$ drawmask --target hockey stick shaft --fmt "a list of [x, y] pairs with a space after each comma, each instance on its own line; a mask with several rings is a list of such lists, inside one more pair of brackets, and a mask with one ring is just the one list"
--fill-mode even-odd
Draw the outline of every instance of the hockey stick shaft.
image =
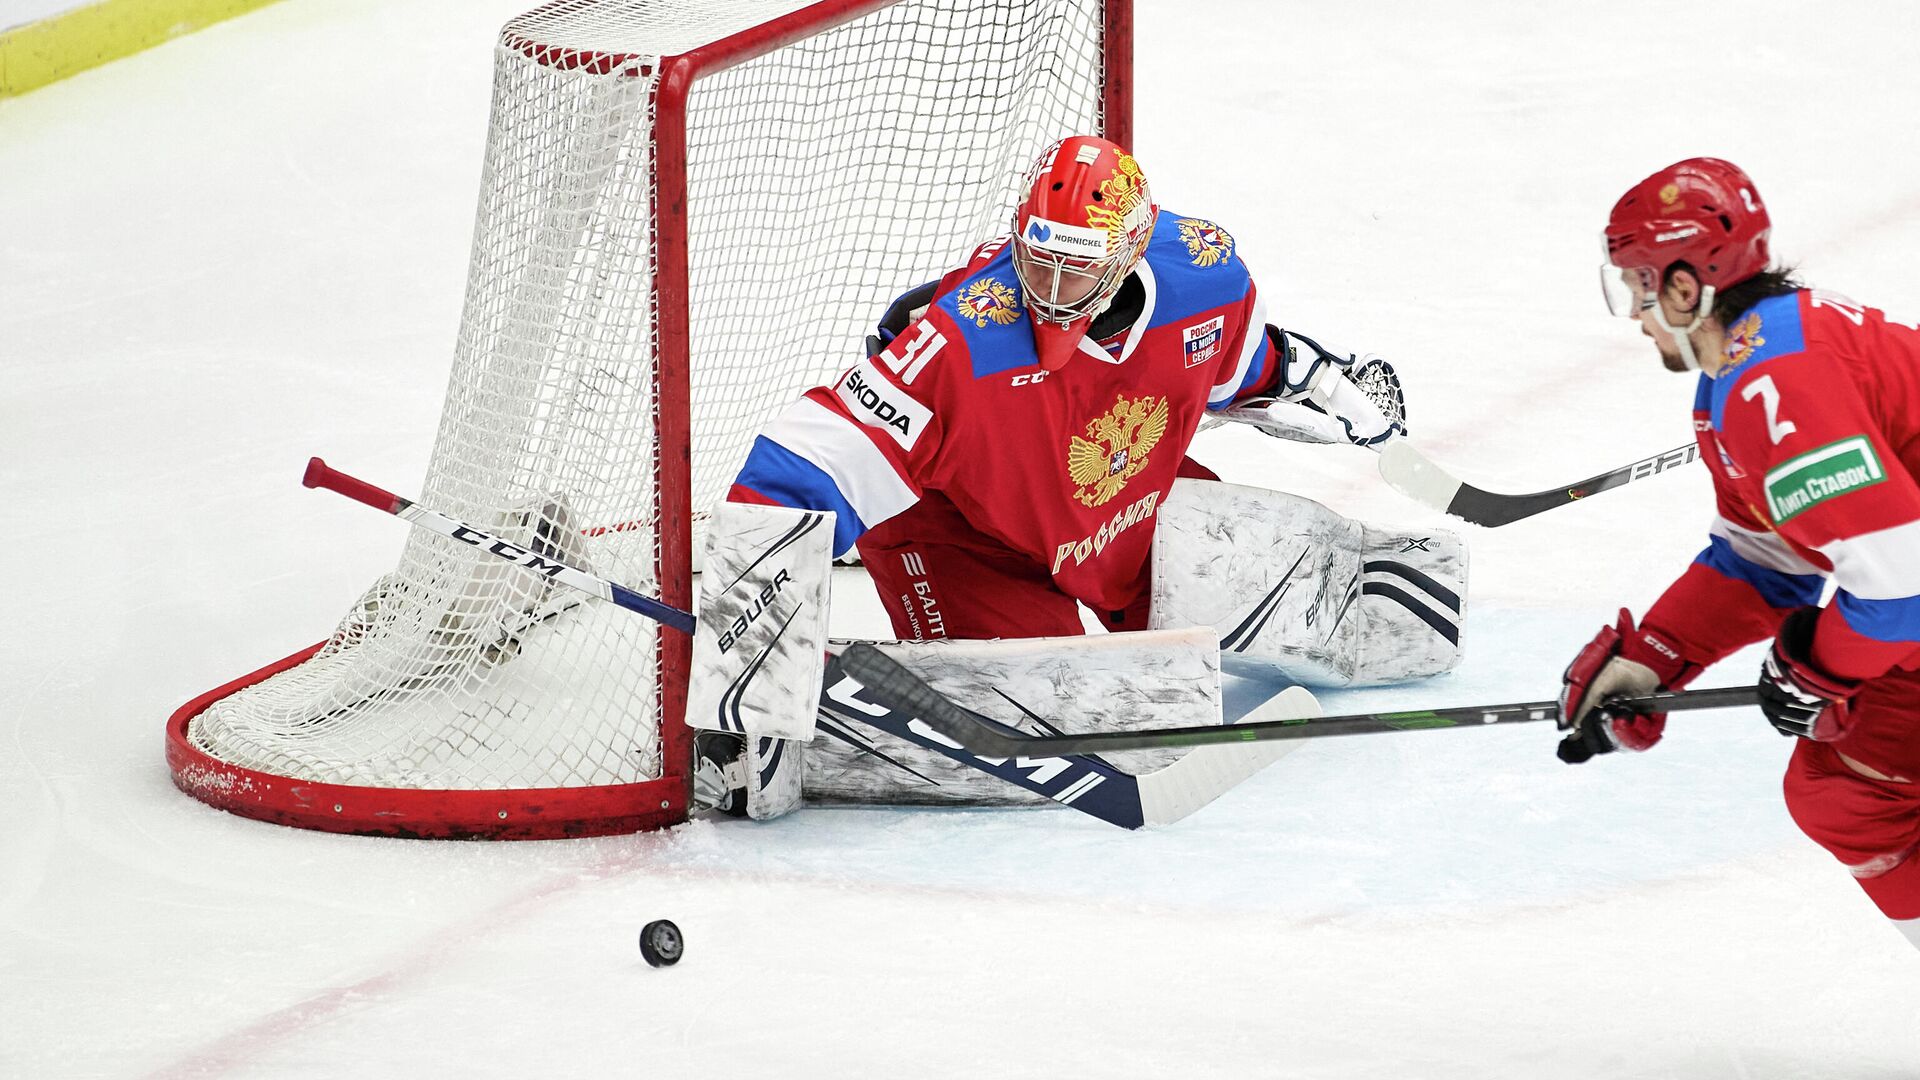
[[470, 546], [588, 594], [613, 603], [682, 632], [692, 634], [695, 624], [695, 615], [505, 540], [491, 533], [425, 507], [328, 466], [320, 457], [310, 458], [303, 480], [304, 487], [328, 489]]
[[[929, 686], [901, 664], [870, 646], [855, 644], [841, 656], [843, 668], [876, 694], [919, 716], [947, 736], [976, 753], [1007, 755], [1088, 754], [1129, 750], [1378, 733], [1432, 728], [1471, 727], [1553, 720], [1558, 717], [1558, 702], [1544, 701], [1267, 721], [1233, 725], [1209, 725], [1057, 736], [1027, 736], [973, 714]], [[1751, 685], [1682, 692], [1667, 692], [1617, 700], [1613, 707], [1623, 712], [1653, 713], [1754, 705], [1757, 693]]]
[[[860, 680], [841, 671], [837, 658], [830, 655], [818, 707], [828, 715], [861, 723], [1114, 825], [1130, 829], [1173, 822], [1202, 807], [1245, 777], [1229, 768], [1195, 770], [1179, 762], [1151, 773], [1130, 773], [1086, 755], [1053, 755], [1040, 762], [1025, 756], [1002, 760], [969, 752], [938, 733], [911, 712], [898, 709], [865, 692]], [[317, 456], [310, 460], [302, 483], [309, 488], [325, 488], [539, 574], [679, 630], [693, 632], [694, 615], [518, 545], [334, 469]]]
[[1526, 494], [1503, 494], [1468, 485], [1433, 462], [1405, 439], [1395, 439], [1382, 448], [1378, 469], [1385, 480], [1404, 495], [1440, 511], [1489, 528], [1508, 524], [1697, 460], [1698, 446], [1692, 442], [1562, 487]]

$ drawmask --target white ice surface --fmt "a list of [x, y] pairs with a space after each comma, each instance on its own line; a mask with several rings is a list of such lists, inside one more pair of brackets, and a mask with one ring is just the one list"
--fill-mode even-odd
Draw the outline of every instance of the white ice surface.
[[[161, 758], [163, 718], [186, 699], [322, 636], [401, 547], [395, 522], [298, 486], [310, 453], [406, 491], [424, 472], [459, 314], [497, 26], [530, 0], [291, 0], [0, 106], [0, 514], [12, 539], [0, 636], [0, 1076], [509, 1076], [1579, 1078], [1888, 1078], [1920, 1076], [1920, 958], [1781, 810], [1777, 779], [1789, 746], [1753, 717], [1686, 716], [1655, 752], [1565, 768], [1541, 728], [1411, 734], [1313, 743], [1179, 826], [1131, 835], [1067, 812], [807, 811], [770, 825], [696, 823], [661, 835], [533, 844], [440, 844], [320, 835], [233, 818], [176, 793]], [[1332, 4], [1140, 0], [1136, 147], [1165, 205], [1228, 223], [1282, 326], [1395, 359], [1407, 383], [1413, 428], [1434, 458], [1484, 487], [1533, 491], [1687, 441], [1690, 380], [1665, 375], [1633, 329], [1606, 317], [1594, 281], [1599, 224], [1624, 186], [1684, 155], [1717, 153], [1751, 170], [1775, 213], [1777, 250], [1819, 282], [1895, 310], [1920, 296], [1920, 150], [1906, 132], [1920, 97], [1920, 14], [1905, 2]], [[1431, 686], [1328, 696], [1329, 710], [1549, 697], [1567, 658], [1619, 604], [1642, 609], [1703, 542], [1708, 485], [1694, 469], [1469, 539], [1475, 556], [1468, 662]], [[1441, 523], [1380, 485], [1366, 450], [1295, 446], [1224, 428], [1198, 447], [1231, 481], [1282, 486], [1381, 522]], [[642, 922], [674, 917], [691, 944], [677, 969], [647, 969], [633, 945]], [[846, 631], [875, 628], [857, 580], [838, 589]], [[1751, 655], [1707, 676], [1707, 684], [1749, 679]]]

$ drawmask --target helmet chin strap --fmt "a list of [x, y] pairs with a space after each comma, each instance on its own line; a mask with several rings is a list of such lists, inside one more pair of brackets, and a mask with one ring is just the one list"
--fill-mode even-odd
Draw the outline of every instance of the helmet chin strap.
[[1656, 302], [1653, 307], [1658, 325], [1673, 336], [1683, 364], [1687, 370], [1700, 370], [1700, 365], [1690, 340], [1691, 333], [1702, 325], [1711, 310], [1716, 289], [1709, 284], [1703, 288], [1702, 296], [1692, 321], [1683, 327], [1676, 327], [1670, 324], [1662, 307]]

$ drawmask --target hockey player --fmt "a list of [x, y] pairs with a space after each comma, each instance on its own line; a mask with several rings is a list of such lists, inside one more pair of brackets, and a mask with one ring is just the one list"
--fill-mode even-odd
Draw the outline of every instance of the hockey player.
[[899, 637], [911, 639], [1059, 636], [1082, 633], [1081, 603], [1114, 630], [1145, 626], [1155, 511], [1178, 475], [1211, 476], [1184, 457], [1203, 417], [1249, 399], [1276, 398], [1338, 417], [1351, 441], [1368, 445], [1401, 430], [1347, 375], [1356, 363], [1298, 334], [1267, 326], [1264, 305], [1228, 231], [1208, 219], [1159, 212], [1137, 162], [1118, 144], [1076, 136], [1049, 147], [1032, 167], [1009, 236], [987, 242], [938, 283], [907, 294], [882, 323], [885, 345], [830, 386], [817, 387], [764, 430], [731, 491], [731, 500], [836, 511], [835, 554], [857, 544]]
[[[1204, 417], [1217, 415], [1302, 441], [1375, 444], [1404, 430], [1398, 384], [1386, 362], [1333, 353], [1301, 334], [1272, 327], [1232, 235], [1213, 221], [1158, 210], [1140, 167], [1122, 147], [1103, 139], [1073, 136], [1048, 148], [1030, 169], [1009, 235], [979, 245], [961, 267], [897, 300], [864, 358], [829, 385], [812, 389], [764, 428], [710, 526], [687, 718], [705, 731], [753, 736], [738, 763], [703, 749], [711, 789], [745, 784], [748, 813], [769, 817], [798, 802], [798, 784], [782, 785], [815, 731], [808, 675], [819, 685], [828, 556], [857, 546], [900, 639], [1055, 639], [1083, 634], [1083, 606], [1109, 631], [1214, 627], [1239, 659], [1272, 664], [1291, 680], [1333, 685], [1424, 677], [1456, 663], [1464, 589], [1465, 553], [1455, 536], [1385, 534], [1292, 495], [1175, 478], [1212, 476], [1185, 456]], [[1181, 551], [1172, 561], [1155, 533], [1178, 534]]]
[[[1693, 416], [1702, 457], [1712, 470], [1718, 511], [1706, 548], [1636, 624], [1626, 610], [1577, 655], [1563, 677], [1561, 759], [1574, 764], [1618, 748], [1646, 750], [1661, 738], [1664, 715], [1612, 716], [1596, 708], [1607, 697], [1682, 688], [1705, 667], [1752, 642], [1773, 639], [1757, 683], [1762, 712], [1782, 734], [1798, 737], [1784, 784], [1788, 809], [1804, 832], [1843, 862], [1886, 916], [1920, 946], [1920, 489], [1920, 330], [1838, 295], [1804, 286], [1768, 260], [1769, 217], [1749, 177], [1726, 161], [1697, 157], [1656, 172], [1618, 200], [1607, 225], [1603, 281], [1610, 310], [1638, 321], [1671, 371], [1701, 371]], [[1824, 608], [1819, 601], [1829, 576], [1838, 589]]]

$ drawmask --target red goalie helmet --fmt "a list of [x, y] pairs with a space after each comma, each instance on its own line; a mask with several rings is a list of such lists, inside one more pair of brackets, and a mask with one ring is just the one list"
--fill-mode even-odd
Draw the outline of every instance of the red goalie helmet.
[[1032, 321], [1041, 367], [1055, 371], [1072, 356], [1093, 317], [1105, 309], [1145, 252], [1157, 213], [1145, 177], [1130, 154], [1115, 143], [1095, 137], [1074, 136], [1049, 147], [1035, 162], [1025, 182], [1025, 197], [1015, 211], [1013, 223], [1013, 262]]
[[1666, 270], [1679, 261], [1689, 264], [1704, 286], [1718, 291], [1757, 274], [1768, 266], [1770, 219], [1750, 178], [1739, 167], [1718, 158], [1691, 158], [1662, 169], [1629, 190], [1613, 207], [1604, 235], [1608, 263], [1602, 269], [1603, 285], [1612, 313], [1632, 316], [1647, 297], [1657, 292]]

